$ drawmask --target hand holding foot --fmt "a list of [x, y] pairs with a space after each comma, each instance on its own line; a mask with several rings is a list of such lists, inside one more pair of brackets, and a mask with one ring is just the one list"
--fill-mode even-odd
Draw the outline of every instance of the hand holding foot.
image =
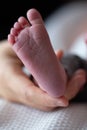
[[67, 107], [68, 103], [68, 101], [64, 98], [63, 97], [59, 98], [53, 98], [46, 93], [42, 91], [39, 87], [35, 86], [35, 85], [23, 71], [23, 65], [22, 63], [14, 52], [11, 47], [8, 43], [7, 41], [2, 41], [4, 42], [0, 43], [0, 99], [1, 97], [9, 101], [23, 104], [24, 105], [31, 106], [31, 107], [39, 109], [45, 111], [49, 111], [55, 109], [57, 107]]
[[50, 40], [44, 25], [43, 22], [43, 21], [39, 13], [34, 9], [32, 9], [27, 12], [27, 16], [28, 20], [26, 18], [22, 17], [21, 17], [17, 20], [19, 21], [15, 23], [13, 28], [12, 28], [10, 33], [8, 36], [8, 40], [12, 45], [12, 47], [13, 49], [24, 64], [26, 67], [34, 77], [40, 87], [50, 95], [54, 97], [59, 97], [64, 95], [66, 84], [66, 77], [64, 69], [60, 63], [57, 59], [50, 42]]
[[[0, 97], [4, 98], [7, 100], [14, 102], [19, 103], [36, 108], [41, 110], [48, 111], [55, 109], [57, 107], [66, 107], [68, 106], [68, 102], [64, 97], [58, 98], [53, 98], [46, 93], [45, 93], [38, 87], [33, 84], [33, 83], [25, 73], [23, 73], [22, 69], [23, 65], [21, 61], [19, 60], [17, 56], [14, 52], [11, 47], [8, 43], [7, 41], [2, 41], [4, 42], [0, 43]], [[80, 89], [80, 87], [84, 85], [85, 81], [85, 71], [83, 74], [81, 70], [79, 73], [75, 73], [75, 74], [72, 78], [68, 83], [65, 95], [68, 100], [70, 100], [75, 97], [75, 96], [78, 92]], [[62, 54], [58, 53], [58, 58], [62, 56], [60, 55]], [[16, 70], [18, 71], [15, 71]]]

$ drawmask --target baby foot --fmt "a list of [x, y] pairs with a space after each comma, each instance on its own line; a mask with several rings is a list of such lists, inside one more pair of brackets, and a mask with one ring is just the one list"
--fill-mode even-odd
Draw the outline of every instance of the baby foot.
[[41, 16], [38, 11], [34, 10], [36, 9], [32, 9], [27, 12], [27, 16], [28, 20], [26, 18], [22, 17], [20, 17], [16, 23], [15, 23], [13, 28], [11, 30], [9, 35], [8, 36], [8, 40], [12, 45], [12, 47], [13, 49], [24, 64], [25, 66], [34, 77], [40, 87], [50, 95], [54, 97], [59, 97], [63, 95], [64, 95], [66, 82], [66, 78], [64, 69], [58, 60], [54, 52], [48, 35], [42, 20]]

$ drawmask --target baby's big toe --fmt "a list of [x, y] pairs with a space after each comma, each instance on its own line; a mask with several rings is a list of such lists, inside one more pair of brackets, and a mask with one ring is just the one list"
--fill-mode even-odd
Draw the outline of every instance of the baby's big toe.
[[39, 12], [35, 9], [30, 9], [29, 11], [28, 9], [27, 16], [28, 19], [32, 25], [35, 24], [43, 24], [43, 21], [41, 16]]

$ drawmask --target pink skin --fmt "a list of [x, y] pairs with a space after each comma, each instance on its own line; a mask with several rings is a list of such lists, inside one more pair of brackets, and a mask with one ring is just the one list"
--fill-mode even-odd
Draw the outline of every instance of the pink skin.
[[[86, 46], [86, 50], [87, 48], [87, 32], [84, 37], [84, 39]], [[86, 56], [87, 56], [87, 50], [86, 52]], [[87, 58], [86, 58], [86, 59], [87, 59]]]
[[66, 87], [66, 77], [64, 69], [58, 60], [54, 52], [48, 35], [42, 20], [41, 16], [38, 11], [34, 10], [36, 9], [32, 9], [27, 12], [27, 16], [28, 20], [26, 18], [22, 17], [20, 17], [16, 23], [15, 23], [13, 28], [11, 30], [9, 35], [8, 36], [8, 40], [12, 45], [13, 50], [14, 50], [23, 63], [29, 71], [34, 77], [38, 83], [39, 87], [49, 94], [50, 95], [54, 97], [59, 97], [64, 95]]

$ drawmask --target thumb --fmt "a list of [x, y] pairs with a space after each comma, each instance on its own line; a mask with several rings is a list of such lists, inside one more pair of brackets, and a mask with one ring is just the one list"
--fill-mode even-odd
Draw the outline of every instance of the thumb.
[[55, 52], [58, 59], [60, 60], [61, 59], [63, 55], [63, 51], [61, 50], [59, 50]]

